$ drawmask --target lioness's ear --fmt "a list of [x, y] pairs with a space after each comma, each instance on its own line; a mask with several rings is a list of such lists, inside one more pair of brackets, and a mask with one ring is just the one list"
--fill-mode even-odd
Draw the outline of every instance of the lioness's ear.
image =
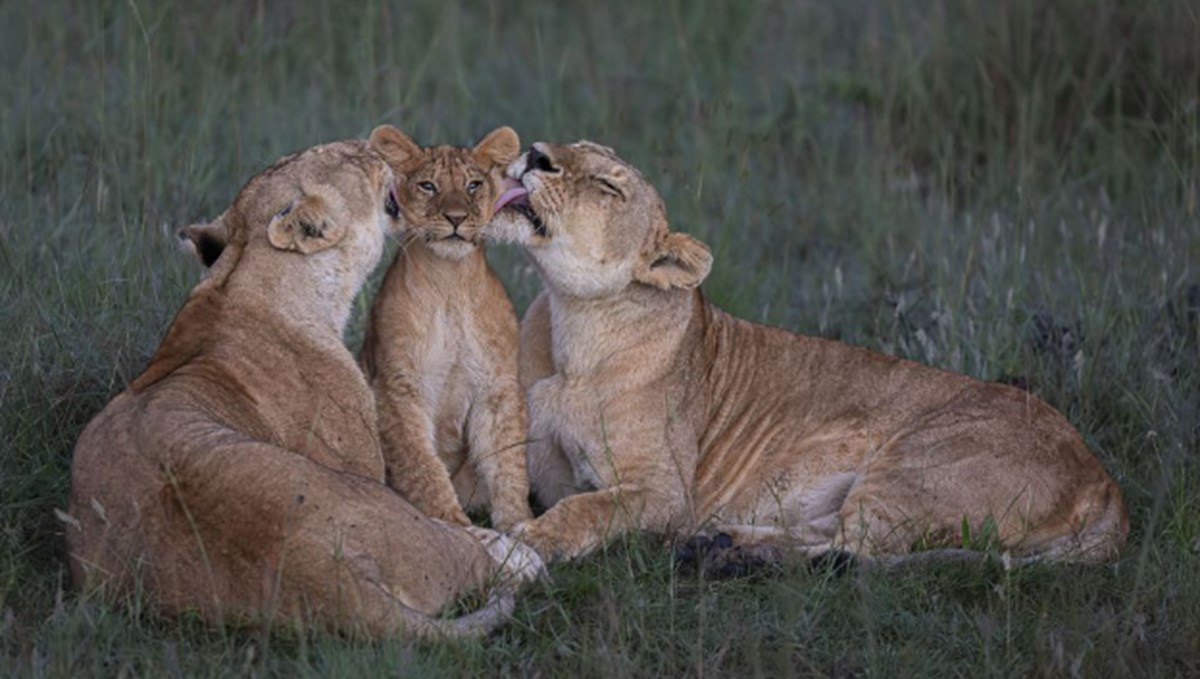
[[484, 137], [472, 150], [473, 157], [480, 165], [485, 166], [507, 165], [514, 161], [520, 153], [520, 140], [516, 132], [511, 127], [503, 126], [494, 130]]
[[346, 221], [340, 196], [332, 191], [309, 192], [274, 216], [268, 226], [268, 241], [277, 249], [297, 251], [307, 255], [335, 245], [346, 233]]
[[712, 257], [708, 246], [686, 234], [673, 232], [667, 234], [639, 264], [634, 272], [634, 278], [639, 282], [665, 290], [672, 288], [695, 288], [703, 281], [711, 269]]
[[181, 228], [177, 233], [185, 248], [191, 251], [207, 269], [211, 267], [224, 250], [228, 240], [228, 230], [222, 216], [211, 222], [194, 224]]
[[370, 146], [382, 155], [389, 164], [395, 166], [401, 165], [407, 160], [419, 154], [421, 149], [414, 141], [394, 126], [386, 124], [376, 127], [372, 132], [369, 139]]

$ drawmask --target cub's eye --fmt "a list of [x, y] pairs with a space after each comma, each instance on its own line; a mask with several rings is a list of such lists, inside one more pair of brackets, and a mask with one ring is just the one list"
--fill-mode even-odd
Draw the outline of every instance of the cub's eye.
[[422, 181], [417, 184], [418, 188], [423, 191], [429, 194], [433, 194], [437, 193], [437, 186], [433, 182], [427, 181]]
[[394, 219], [399, 219], [399, 207], [393, 192], [389, 191], [385, 201], [384, 209], [387, 214]]
[[479, 180], [472, 180], [467, 184], [466, 188], [468, 193], [473, 194], [482, 186], [483, 182]]

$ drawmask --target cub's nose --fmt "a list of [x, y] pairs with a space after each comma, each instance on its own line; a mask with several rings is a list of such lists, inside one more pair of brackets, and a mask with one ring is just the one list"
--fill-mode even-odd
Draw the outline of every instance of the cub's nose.
[[455, 210], [443, 213], [444, 218], [454, 227], [456, 228], [467, 218], [467, 212], [462, 210]]
[[559, 172], [559, 168], [554, 165], [550, 157], [540, 148], [538, 144], [534, 144], [530, 149], [527, 155], [527, 163], [525, 172], [529, 172], [535, 170], [550, 173], [555, 173]]

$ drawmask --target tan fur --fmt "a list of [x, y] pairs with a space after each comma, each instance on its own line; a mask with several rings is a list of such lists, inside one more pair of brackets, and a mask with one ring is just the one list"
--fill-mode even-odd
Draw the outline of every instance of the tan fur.
[[500, 280], [488, 265], [478, 233], [490, 218], [504, 169], [519, 153], [519, 139], [510, 128], [498, 128], [472, 149], [444, 146], [422, 149], [393, 127], [384, 125], [372, 134], [397, 174], [401, 208], [413, 231], [390, 268], [374, 303], [361, 357], [377, 398], [382, 442], [389, 483], [426, 514], [464, 525], [470, 524], [464, 511], [489, 506], [492, 525], [503, 530], [530, 518], [524, 441], [526, 425], [524, 402], [517, 380], [518, 327], [516, 315]]
[[453, 621], [432, 617], [464, 593], [490, 586], [499, 573], [537, 573], [536, 559], [518, 551], [511, 565], [498, 566], [513, 544], [491, 531], [467, 531], [423, 516], [385, 485], [372, 393], [341, 339], [353, 298], [382, 254], [385, 232], [398, 226], [386, 209], [394, 175], [383, 160], [362, 141], [323, 145], [283, 159], [253, 178], [218, 221], [181, 230], [213, 266], [176, 315], [149, 367], [87, 426], [75, 447], [67, 535], [74, 582], [116, 601], [137, 599], [170, 616], [193, 610], [209, 621], [291, 621], [379, 637], [400, 634], [423, 636], [478, 634], [501, 624], [511, 610], [513, 582], [500, 581], [485, 609]]
[[707, 248], [689, 236], [669, 231], [662, 202], [651, 185], [607, 148], [584, 142], [572, 145], [537, 145], [508, 171], [529, 190], [529, 202], [545, 226], [546, 236], [535, 234], [527, 218], [505, 207], [491, 223], [495, 235], [523, 244], [547, 286], [522, 320], [521, 380], [529, 398], [531, 476], [536, 496], [554, 506], [516, 532], [548, 557], [581, 556], [622, 532], [637, 529], [686, 533], [700, 529], [727, 531], [743, 542], [777, 545], [811, 555], [842, 548], [864, 555], [903, 555], [918, 546], [950, 546], [961, 542], [964, 521], [977, 536], [991, 523], [1004, 549], [1029, 557], [1097, 561], [1113, 557], [1124, 542], [1129, 522], [1117, 485], [1064, 417], [1032, 394], [824, 339], [803, 336], [733, 318], [707, 303], [698, 288], [712, 262]]

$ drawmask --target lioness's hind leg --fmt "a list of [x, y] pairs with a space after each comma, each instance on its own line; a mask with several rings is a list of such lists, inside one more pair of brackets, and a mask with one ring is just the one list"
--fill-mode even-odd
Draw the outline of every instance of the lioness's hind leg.
[[1087, 563], [1101, 563], [1117, 557], [1125, 542], [1129, 528], [1128, 517], [1120, 491], [1115, 482], [1107, 477], [1092, 483], [1080, 484], [1073, 504], [1059, 522], [1051, 522], [1025, 536], [1018, 546], [1019, 550], [1030, 558]]
[[[1013, 433], [1010, 438], [1044, 449], [1014, 449], [1010, 441], [987, 436], [965, 426], [975, 421], [967, 418], [948, 435], [936, 428], [918, 429], [881, 451], [849, 493], [840, 512], [840, 542], [848, 549], [864, 555], [876, 556], [905, 554], [917, 550], [959, 547], [975, 550], [1003, 550], [1017, 557], [1031, 556], [1055, 560], [1101, 560], [1114, 554], [1125, 534], [1121, 529], [1125, 514], [1119, 491], [1077, 437], [1057, 441], [1050, 435], [1037, 436]], [[1069, 453], [1092, 464], [1071, 466]]]
[[[213, 616], [288, 619], [311, 616], [334, 629], [363, 632], [375, 638], [406, 634], [427, 635], [455, 630], [432, 617], [464, 593], [486, 588], [498, 569], [486, 546], [465, 530], [425, 517], [385, 485], [353, 474], [338, 473], [291, 452], [258, 442], [215, 446], [170, 469], [165, 494], [172, 511], [154, 550], [160, 592], [168, 611], [198, 608]], [[505, 600], [490, 601], [494, 614], [463, 626], [463, 633], [484, 631], [471, 625], [501, 623]]]
[[[840, 523], [840, 514], [848, 494], [857, 482], [858, 474], [851, 472], [829, 474], [788, 488], [785, 492], [763, 493], [761, 499], [713, 526], [716, 532], [729, 534], [738, 545], [770, 545], [804, 557], [813, 557], [834, 549]], [[755, 516], [754, 520], [748, 520], [747, 515]]]

